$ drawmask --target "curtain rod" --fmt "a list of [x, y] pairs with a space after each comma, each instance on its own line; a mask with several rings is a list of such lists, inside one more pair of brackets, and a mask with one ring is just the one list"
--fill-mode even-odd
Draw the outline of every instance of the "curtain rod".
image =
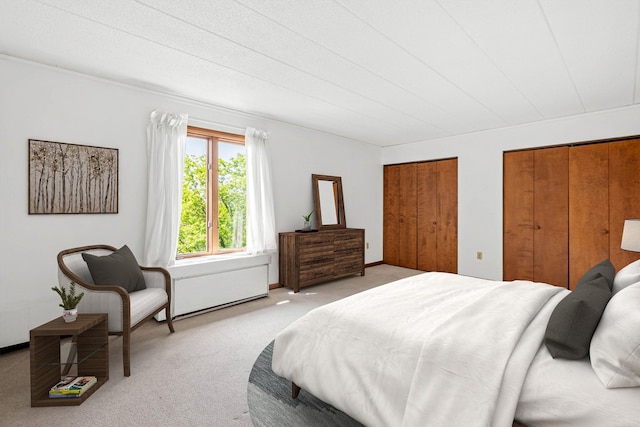
[[246, 130], [246, 128], [230, 125], [226, 124], [218, 123], [208, 120], [190, 116], [189, 115], [188, 120], [189, 124], [198, 127], [202, 127], [209, 128], [213, 130], [223, 131], [225, 132], [244, 135]]

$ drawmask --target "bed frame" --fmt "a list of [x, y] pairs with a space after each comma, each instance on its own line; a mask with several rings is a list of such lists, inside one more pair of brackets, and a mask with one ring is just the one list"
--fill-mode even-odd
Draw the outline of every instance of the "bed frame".
[[[298, 385], [293, 382], [292, 383], [292, 398], [296, 400], [298, 396], [301, 389]], [[513, 427], [528, 427], [524, 424], [523, 424], [516, 420], [514, 420], [512, 426]]]

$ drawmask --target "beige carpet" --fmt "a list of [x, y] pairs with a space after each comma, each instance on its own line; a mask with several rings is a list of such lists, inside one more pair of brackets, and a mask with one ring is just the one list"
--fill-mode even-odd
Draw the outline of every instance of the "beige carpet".
[[123, 377], [121, 340], [115, 337], [110, 339], [110, 380], [79, 407], [30, 408], [29, 349], [19, 350], [0, 356], [0, 376], [3, 385], [0, 389], [0, 426], [46, 426], [64, 423], [92, 426], [252, 426], [247, 406], [247, 381], [254, 362], [262, 351], [284, 327], [313, 308], [378, 285], [419, 273], [414, 270], [384, 265], [367, 268], [365, 277], [355, 276], [337, 281], [304, 288], [296, 295], [286, 288], [273, 289], [266, 298], [180, 320], [174, 322], [176, 333], [170, 335], [166, 324], [153, 321], [147, 322], [132, 335], [131, 378]]

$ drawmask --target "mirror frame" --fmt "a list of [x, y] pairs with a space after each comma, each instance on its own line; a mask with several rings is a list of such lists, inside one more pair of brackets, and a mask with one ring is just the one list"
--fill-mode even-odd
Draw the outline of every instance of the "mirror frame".
[[[346, 224], [341, 177], [335, 176], [312, 174], [312, 180], [315, 214], [316, 212], [317, 226], [318, 230], [346, 228]], [[322, 221], [322, 216], [320, 202], [318, 181], [332, 181], [336, 186], [337, 194], [334, 194], [337, 200], [337, 217], [338, 223], [325, 225]]]

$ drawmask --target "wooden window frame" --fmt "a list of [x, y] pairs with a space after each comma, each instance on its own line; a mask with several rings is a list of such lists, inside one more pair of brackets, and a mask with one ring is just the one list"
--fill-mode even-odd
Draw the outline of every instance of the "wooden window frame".
[[[244, 135], [233, 134], [209, 129], [192, 126], [188, 126], [187, 131], [187, 137], [193, 137], [207, 139], [207, 250], [202, 252], [183, 254], [177, 254], [176, 259], [182, 259], [225, 254], [244, 251], [246, 248], [237, 248], [220, 250], [218, 247], [218, 228], [217, 224], [218, 200], [218, 172], [217, 168], [218, 162], [218, 143], [223, 142], [241, 145], [245, 146], [245, 139]], [[216, 223], [215, 227], [212, 225]]]

